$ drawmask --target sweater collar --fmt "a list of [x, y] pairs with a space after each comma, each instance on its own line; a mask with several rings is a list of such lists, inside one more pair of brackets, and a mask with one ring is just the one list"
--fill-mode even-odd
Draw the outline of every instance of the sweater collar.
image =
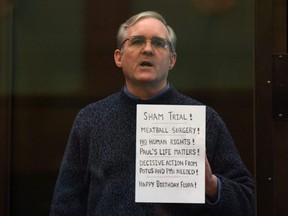
[[[169, 83], [162, 89], [162, 90], [148, 99], [149, 100], [151, 100], [156, 99], [160, 97], [171, 89], [171, 87]], [[136, 96], [130, 92], [129, 91], [126, 86], [127, 85], [124, 85], [123, 90], [123, 91], [130, 99], [135, 100], [142, 100], [137, 96]]]

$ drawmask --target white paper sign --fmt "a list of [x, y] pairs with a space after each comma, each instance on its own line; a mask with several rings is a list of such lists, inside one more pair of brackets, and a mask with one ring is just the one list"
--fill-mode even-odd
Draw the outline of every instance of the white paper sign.
[[136, 144], [136, 160], [135, 193], [135, 202], [168, 203], [205, 203], [205, 154], [206, 120], [206, 106], [176, 105], [137, 105], [137, 121]]

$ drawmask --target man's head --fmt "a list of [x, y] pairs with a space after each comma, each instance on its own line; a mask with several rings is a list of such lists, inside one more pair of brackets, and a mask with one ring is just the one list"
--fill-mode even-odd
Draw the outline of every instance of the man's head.
[[153, 18], [157, 19], [163, 23], [166, 27], [168, 32], [168, 37], [169, 41], [171, 44], [171, 52], [176, 52], [176, 43], [177, 39], [174, 31], [168, 24], [167, 26], [166, 20], [158, 13], [154, 11], [146, 11], [135, 15], [130, 18], [125, 22], [121, 25], [118, 31], [117, 38], [117, 45], [120, 50], [123, 42], [127, 37], [127, 28], [128, 28], [133, 25], [138, 21], [141, 19], [146, 18]]
[[147, 11], [149, 12], [143, 12], [132, 17], [123, 24], [121, 26], [118, 33], [118, 49], [115, 50], [114, 55], [114, 59], [117, 66], [122, 68], [125, 78], [127, 87], [132, 93], [136, 93], [140, 91], [144, 92], [149, 90], [151, 94], [156, 93], [162, 89], [167, 83], [168, 71], [174, 67], [176, 60], [176, 54], [175, 50], [176, 44], [176, 37], [174, 32], [171, 27], [169, 27], [163, 17], [159, 13]]

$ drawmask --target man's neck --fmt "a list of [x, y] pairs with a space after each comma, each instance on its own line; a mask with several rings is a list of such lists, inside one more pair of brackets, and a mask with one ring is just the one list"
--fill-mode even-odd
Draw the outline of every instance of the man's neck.
[[126, 84], [127, 85], [125, 85], [128, 92], [136, 97], [137, 97], [142, 100], [147, 100], [152, 98], [168, 88], [169, 86], [169, 84], [165, 83], [164, 85], [160, 86], [156, 87], [158, 88], [152, 87], [152, 88], [148, 86], [143, 87], [132, 87]]

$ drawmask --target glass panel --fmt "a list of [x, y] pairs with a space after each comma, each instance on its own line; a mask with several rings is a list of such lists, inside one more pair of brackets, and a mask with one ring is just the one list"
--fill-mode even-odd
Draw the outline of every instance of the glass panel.
[[183, 1], [165, 0], [142, 1], [138, 0], [113, 1], [46, 1], [28, 0], [18, 1], [14, 9], [14, 41], [13, 122], [11, 215], [48, 215], [53, 191], [63, 154], [74, 118], [78, 111], [87, 104], [105, 97], [119, 90], [123, 84], [122, 72], [114, 65], [113, 55], [116, 45], [116, 35], [119, 25], [131, 15], [144, 10], [155, 10], [161, 13], [176, 32], [178, 38], [177, 49], [178, 54], [176, 67], [170, 72], [169, 82], [180, 91], [214, 108], [223, 117], [248, 168], [253, 172], [253, 50], [254, 26], [253, 1], [220, 0], [216, 1], [190, 0]]

